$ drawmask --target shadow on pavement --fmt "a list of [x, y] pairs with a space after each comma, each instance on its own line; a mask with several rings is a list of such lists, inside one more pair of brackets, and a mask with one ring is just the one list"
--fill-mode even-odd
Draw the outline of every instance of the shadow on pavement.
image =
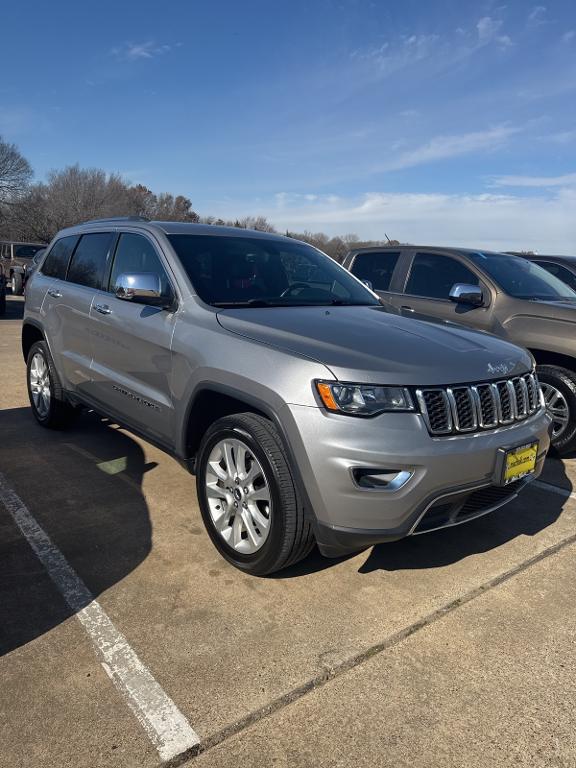
[[24, 297], [12, 297], [9, 293], [6, 297], [6, 311], [4, 315], [0, 314], [0, 322], [3, 320], [20, 320], [23, 318], [24, 308]]
[[[146, 465], [141, 447], [125, 433], [106, 425], [93, 414], [82, 415], [76, 428], [61, 432], [46, 431], [35, 423], [27, 407], [0, 411], [0, 469], [7, 481], [95, 597], [123, 579], [146, 558], [151, 548], [151, 526], [147, 505], [141, 490], [142, 476], [156, 464]], [[0, 655], [26, 644], [67, 619], [72, 613], [8, 512], [0, 501]]]
[[[378, 570], [413, 570], [437, 568], [455, 563], [472, 555], [490, 551], [520, 536], [534, 536], [557, 520], [566, 502], [566, 498], [555, 493], [546, 492], [529, 485], [520, 494], [517, 499], [500, 509], [468, 523], [431, 533], [410, 537], [391, 543], [378, 545], [368, 550], [368, 556], [357, 572], [363, 574]], [[277, 574], [275, 578], [294, 578], [323, 570], [357, 554], [338, 559], [324, 559], [315, 548], [306, 559]], [[568, 492], [572, 492], [572, 484], [565, 471], [562, 462], [548, 459], [554, 462], [554, 484], [562, 487]], [[546, 503], [542, 504], [542, 493], [545, 493]]]

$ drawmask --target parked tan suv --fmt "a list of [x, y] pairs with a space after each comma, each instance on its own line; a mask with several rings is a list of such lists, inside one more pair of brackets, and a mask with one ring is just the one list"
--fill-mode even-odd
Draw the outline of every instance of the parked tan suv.
[[535, 263], [515, 255], [463, 249], [408, 246], [355, 249], [347, 255], [344, 264], [351, 272], [370, 286], [393, 313], [416, 319], [454, 323], [494, 334], [529, 349], [537, 363], [538, 376], [544, 393], [547, 409], [553, 420], [552, 443], [559, 452], [566, 453], [576, 449], [576, 292], [559, 279]]

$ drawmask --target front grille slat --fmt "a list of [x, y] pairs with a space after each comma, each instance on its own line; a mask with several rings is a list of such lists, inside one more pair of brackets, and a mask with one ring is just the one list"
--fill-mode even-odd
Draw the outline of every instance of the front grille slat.
[[416, 393], [418, 401], [429, 431], [433, 435], [445, 436], [451, 434], [482, 431], [517, 422], [537, 412], [540, 408], [539, 384], [535, 375], [531, 373], [505, 380], [452, 387], [434, 387], [418, 389]]

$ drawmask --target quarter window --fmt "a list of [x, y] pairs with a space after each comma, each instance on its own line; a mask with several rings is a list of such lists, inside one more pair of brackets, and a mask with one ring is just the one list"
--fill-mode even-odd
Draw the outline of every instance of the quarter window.
[[410, 274], [405, 290], [406, 294], [431, 298], [448, 300], [450, 291], [454, 284], [461, 283], [479, 285], [479, 278], [461, 262], [444, 254], [426, 253], [417, 253], [412, 263]]
[[78, 240], [77, 236], [70, 236], [59, 239], [53, 246], [47, 256], [42, 266], [41, 271], [45, 276], [54, 278], [63, 279], [65, 278], [71, 255]]
[[113, 235], [109, 233], [93, 233], [82, 236], [74, 254], [68, 271], [67, 280], [74, 283], [96, 289], [101, 289]]
[[115, 256], [110, 279], [109, 290], [115, 292], [118, 277], [123, 274], [146, 273], [151, 273], [160, 277], [161, 292], [162, 298], [170, 298], [173, 294], [166, 272], [155, 249], [148, 239], [140, 235], [129, 233], [125, 233], [120, 236]]
[[359, 254], [355, 257], [351, 271], [358, 278], [365, 281], [370, 281], [374, 290], [389, 291], [392, 276], [400, 256], [400, 252], [386, 252], [374, 252]]

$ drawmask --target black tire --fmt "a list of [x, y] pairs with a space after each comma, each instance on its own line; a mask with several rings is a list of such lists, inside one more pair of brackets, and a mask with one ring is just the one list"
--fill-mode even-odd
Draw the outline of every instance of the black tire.
[[6, 313], [7, 304], [6, 299], [6, 292], [5, 287], [0, 287], [0, 316], [4, 316]]
[[[37, 421], [44, 427], [52, 429], [62, 429], [70, 425], [78, 412], [67, 401], [61, 386], [46, 342], [40, 341], [33, 344], [28, 354], [27, 363], [27, 386], [29, 398], [33, 414]], [[46, 363], [50, 393], [50, 401], [46, 413], [41, 412], [35, 404], [31, 388], [31, 368], [34, 357], [40, 353]]]
[[23, 291], [23, 278], [22, 274], [18, 272], [14, 272], [11, 277], [11, 281], [12, 295], [22, 295]]
[[[253, 575], [264, 576], [283, 569], [305, 557], [315, 544], [312, 528], [296, 489], [279, 434], [272, 422], [261, 416], [250, 413], [242, 413], [221, 418], [208, 429], [202, 440], [196, 466], [197, 490], [200, 508], [205, 526], [215, 546], [223, 557], [239, 569]], [[259, 462], [264, 472], [272, 500], [269, 533], [262, 547], [252, 554], [242, 554], [228, 544], [216, 529], [211, 516], [206, 489], [206, 477], [208, 460], [212, 450], [217, 443], [226, 438], [243, 441]]]
[[576, 448], [576, 374], [572, 371], [559, 366], [547, 365], [537, 366], [537, 372], [540, 383], [552, 386], [560, 392], [566, 401], [568, 407], [569, 421], [563, 432], [556, 437], [552, 436], [552, 445], [558, 454], [563, 455], [573, 452]]

